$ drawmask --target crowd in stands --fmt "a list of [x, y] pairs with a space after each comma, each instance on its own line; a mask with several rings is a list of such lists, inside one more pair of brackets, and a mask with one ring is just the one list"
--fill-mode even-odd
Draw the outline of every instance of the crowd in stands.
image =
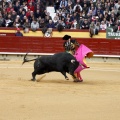
[[[92, 35], [95, 31], [96, 33], [100, 30], [106, 30], [106, 28], [111, 26], [115, 29], [113, 30], [116, 31], [120, 29], [120, 0], [0, 0], [0, 27], [22, 27], [26, 32], [30, 28], [34, 31], [38, 30], [37, 29], [46, 27], [47, 28], [52, 28], [57, 29], [60, 31], [63, 29], [88, 29]], [[46, 10], [47, 5], [48, 6], [53, 6], [56, 14], [53, 19], [50, 15], [50, 12]]]

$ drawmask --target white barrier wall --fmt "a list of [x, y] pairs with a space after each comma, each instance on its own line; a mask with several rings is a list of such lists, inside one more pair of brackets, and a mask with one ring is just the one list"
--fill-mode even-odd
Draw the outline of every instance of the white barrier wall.
[[[109, 63], [116, 62], [120, 62], [120, 56], [112, 55], [95, 55], [91, 58], [86, 58], [86, 61], [89, 62], [111, 62]], [[4, 53], [6, 52], [2, 53], [1, 51], [0, 56], [0, 61], [4, 61], [15, 60], [21, 60], [19, 61], [23, 60], [24, 56], [26, 53]], [[50, 53], [29, 53], [28, 56], [28, 58], [37, 58], [39, 56], [53, 55], [55, 53], [48, 54]]]

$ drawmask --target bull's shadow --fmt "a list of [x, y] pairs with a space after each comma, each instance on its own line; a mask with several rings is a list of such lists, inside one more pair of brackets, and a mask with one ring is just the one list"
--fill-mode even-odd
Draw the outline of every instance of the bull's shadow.
[[[38, 78], [35, 82], [38, 84], [48, 84], [46, 83], [53, 84], [62, 84], [75, 85], [73, 84], [78, 85], [76, 84], [84, 86], [84, 85], [87, 86], [85, 85], [92, 86], [101, 85], [105, 83], [102, 83], [101, 81], [101, 83], [90, 80], [85, 80], [82, 82], [74, 82], [71, 78], [70, 80], [60, 79], [54, 79], [50, 80], [43, 78], [45, 79], [42, 79]], [[30, 79], [30, 81], [31, 81], [31, 80]], [[33, 82], [33, 81], [32, 80], [32, 82]]]
[[69, 79], [69, 80], [64, 79], [64, 77], [60, 74], [56, 72], [50, 72], [52, 73], [47, 73], [39, 76], [37, 77], [36, 82], [41, 83], [52, 83], [50, 84], [54, 83], [57, 84], [55, 83], [62, 84], [73, 84], [71, 85], [76, 84], [81, 84], [82, 86], [86, 85], [90, 86], [94, 86], [99, 85], [97, 86], [101, 85], [104, 85], [105, 81], [106, 80], [99, 80], [95, 78], [87, 78], [85, 77], [83, 82], [74, 82], [74, 81], [71, 76], [72, 75], [67, 74]]
[[[56, 76], [52, 77], [52, 73], [46, 73], [48, 74], [44, 74], [37, 77], [36, 82], [43, 83], [59, 83], [68, 84], [72, 82], [73, 83], [72, 77], [71, 79], [69, 76], [70, 80], [66, 80], [63, 78], [58, 77], [60, 78], [58, 78], [54, 77]], [[55, 73], [54, 72], [54, 74], [55, 74]]]

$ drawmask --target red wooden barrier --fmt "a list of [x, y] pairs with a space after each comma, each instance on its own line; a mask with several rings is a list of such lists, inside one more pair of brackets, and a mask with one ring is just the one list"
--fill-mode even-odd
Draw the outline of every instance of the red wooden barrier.
[[[6, 36], [0, 36], [0, 52], [19, 52], [24, 53], [28, 52], [35, 53], [55, 53], [59, 52], [64, 51], [63, 47], [63, 43], [64, 41], [60, 38], [49, 38], [31, 37], [20, 37], [10, 36], [12, 37]], [[90, 48], [91, 49], [92, 49], [95, 54], [110, 55], [120, 55], [120, 40], [102, 39], [92, 39], [86, 38], [88, 39], [83, 39], [77, 38], [77, 41], [82, 44], [84, 44]]]

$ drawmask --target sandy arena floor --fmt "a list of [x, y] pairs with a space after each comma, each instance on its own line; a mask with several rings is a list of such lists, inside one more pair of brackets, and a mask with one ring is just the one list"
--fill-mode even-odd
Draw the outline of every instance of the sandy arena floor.
[[31, 74], [33, 70], [33, 62], [24, 64], [25, 65], [21, 66], [21, 61], [0, 61], [0, 120], [120, 120], [120, 64], [116, 63], [89, 63], [90, 69], [82, 71], [82, 76], [85, 82], [79, 83], [73, 83], [71, 76], [68, 75], [70, 79], [69, 81], [66, 81], [63, 76], [59, 73], [50, 73], [45, 76], [41, 79], [42, 76], [37, 76], [37, 79], [41, 81], [35, 82], [30, 81], [31, 77]]

